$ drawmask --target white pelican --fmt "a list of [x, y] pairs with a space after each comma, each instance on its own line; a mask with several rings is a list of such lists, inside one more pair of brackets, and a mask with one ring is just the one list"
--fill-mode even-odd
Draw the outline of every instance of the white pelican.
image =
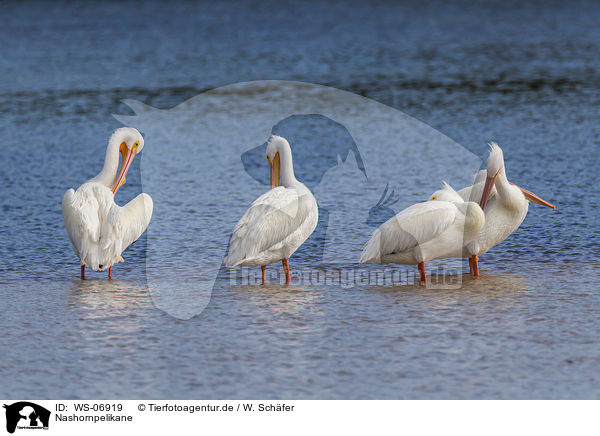
[[479, 172], [476, 177], [473, 186], [466, 187], [458, 192], [462, 199], [478, 201], [485, 214], [485, 225], [476, 238], [464, 247], [462, 257], [469, 257], [471, 275], [479, 276], [478, 256], [484, 253], [504, 240], [520, 226], [527, 214], [529, 201], [555, 209], [556, 207], [532, 193], [509, 182], [506, 175], [502, 149], [493, 141], [490, 145], [490, 152], [486, 165], [486, 169]]
[[426, 284], [425, 262], [436, 258], [461, 256], [463, 246], [475, 238], [484, 225], [485, 217], [481, 208], [477, 203], [463, 200], [448, 184], [444, 183], [444, 188], [435, 192], [429, 201], [415, 204], [398, 213], [375, 230], [362, 253], [359, 263], [392, 263], [412, 265], [418, 265], [421, 284]]
[[[98, 175], [81, 185], [76, 191], [70, 189], [63, 195], [62, 206], [65, 225], [75, 252], [80, 260], [81, 278], [85, 280], [85, 266], [89, 267], [96, 271], [103, 271], [108, 267], [110, 279], [112, 265], [123, 260], [121, 253], [131, 244], [138, 239], [146, 229], [150, 221], [153, 209], [153, 202], [149, 195], [142, 193], [123, 207], [114, 204], [114, 196], [117, 191], [126, 181], [126, 174], [136, 154], [142, 150], [144, 145], [143, 136], [134, 128], [119, 128], [112, 134], [107, 147], [103, 169]], [[120, 152], [122, 156], [122, 167], [117, 177]]]
[[287, 284], [291, 279], [289, 268], [289, 258], [313, 232], [318, 222], [318, 206], [313, 194], [305, 185], [296, 179], [294, 174], [291, 148], [286, 139], [273, 135], [269, 138], [266, 154], [270, 167], [271, 190], [256, 199], [237, 224], [231, 237], [228, 256], [224, 260], [226, 267], [243, 266], [261, 266], [263, 284], [266, 279], [266, 265], [282, 260]]

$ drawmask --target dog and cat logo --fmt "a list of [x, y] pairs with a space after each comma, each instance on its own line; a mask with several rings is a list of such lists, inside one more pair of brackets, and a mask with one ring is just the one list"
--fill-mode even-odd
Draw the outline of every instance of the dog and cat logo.
[[6, 410], [6, 429], [10, 434], [14, 433], [16, 429], [48, 429], [51, 412], [43, 407], [31, 402], [21, 401], [23, 402], [17, 402], [10, 405], [2, 405]]

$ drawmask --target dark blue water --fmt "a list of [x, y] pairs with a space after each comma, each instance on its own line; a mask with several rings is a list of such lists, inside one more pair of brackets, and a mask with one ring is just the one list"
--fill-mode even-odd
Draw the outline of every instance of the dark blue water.
[[[326, 398], [598, 398], [600, 274], [596, 181], [600, 127], [600, 6], [592, 3], [451, 3], [364, 4], [340, 3], [240, 3], [210, 4], [113, 3], [109, 4], [0, 4], [0, 151], [0, 313], [0, 397], [62, 398], [113, 397], [225, 398], [230, 397]], [[266, 79], [295, 80], [332, 86], [380, 101], [423, 121], [483, 158], [488, 140], [496, 140], [504, 149], [509, 178], [557, 205], [556, 212], [533, 205], [520, 230], [480, 259], [484, 274], [477, 282], [466, 278], [461, 290], [427, 290], [416, 287], [279, 287], [217, 286], [205, 311], [185, 322], [155, 308], [145, 284], [146, 237], [124, 252], [126, 262], [115, 268], [116, 281], [108, 282], [102, 273], [89, 273], [90, 281], [78, 281], [78, 265], [63, 227], [60, 203], [64, 191], [98, 173], [109, 132], [120, 125], [110, 114], [131, 112], [119, 101], [128, 97], [166, 110], [210, 88], [237, 82]], [[121, 204], [142, 191], [139, 158], [119, 195]]]

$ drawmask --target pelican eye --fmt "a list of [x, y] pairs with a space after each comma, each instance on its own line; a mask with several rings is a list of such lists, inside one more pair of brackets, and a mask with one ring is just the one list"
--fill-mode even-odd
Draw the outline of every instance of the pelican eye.
[[433, 201], [437, 199], [437, 196], [434, 195], [428, 200]]
[[131, 151], [136, 151], [140, 145], [140, 142], [139, 141], [135, 141], [131, 147]]

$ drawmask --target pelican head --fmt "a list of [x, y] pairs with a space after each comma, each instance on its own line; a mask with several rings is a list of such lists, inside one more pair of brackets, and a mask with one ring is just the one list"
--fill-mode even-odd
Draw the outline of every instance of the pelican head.
[[122, 157], [122, 161], [121, 168], [114, 182], [112, 189], [114, 195], [118, 190], [126, 181], [126, 174], [130, 167], [136, 154], [140, 152], [144, 146], [144, 140], [139, 131], [134, 128], [125, 127], [115, 130], [109, 142], [119, 144], [119, 151]]
[[279, 185], [280, 181], [281, 163], [281, 154], [288, 150], [291, 150], [289, 143], [285, 138], [272, 134], [268, 141], [266, 156], [270, 166], [270, 183], [271, 189]]
[[491, 191], [500, 174], [504, 175], [503, 179], [504, 183], [508, 183], [519, 189], [527, 200], [551, 208], [556, 209], [555, 206], [547, 202], [531, 192], [513, 184], [507, 181], [505, 175], [504, 159], [502, 149], [494, 142], [489, 143], [490, 153], [486, 163], [486, 180], [480, 202], [480, 207], [484, 210]]
[[448, 183], [444, 181], [443, 184], [443, 188], [437, 191], [435, 191], [429, 199], [429, 201], [441, 201], [456, 202], [463, 203], [464, 201], [460, 196]]

